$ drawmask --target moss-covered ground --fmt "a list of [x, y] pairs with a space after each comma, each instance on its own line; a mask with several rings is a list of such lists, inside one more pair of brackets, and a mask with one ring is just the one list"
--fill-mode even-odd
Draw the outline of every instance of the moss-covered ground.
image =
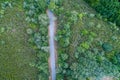
[[2, 18], [0, 18], [0, 80], [36, 80], [37, 69], [36, 71], [36, 69], [29, 66], [30, 63], [35, 61], [36, 57], [35, 56], [35, 52], [30, 46], [27, 41], [28, 37], [26, 30], [29, 26], [30, 25], [25, 22], [25, 16], [23, 11], [21, 7], [22, 7], [22, 3], [20, 1], [21, 5], [20, 6], [17, 2], [16, 5], [18, 5], [18, 6], [11, 8], [7, 8], [5, 11], [4, 17]]

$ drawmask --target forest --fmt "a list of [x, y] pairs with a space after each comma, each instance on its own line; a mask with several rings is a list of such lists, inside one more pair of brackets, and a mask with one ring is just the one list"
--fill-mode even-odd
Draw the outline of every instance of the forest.
[[47, 28], [50, 26], [50, 20], [48, 15], [45, 11], [49, 10], [55, 15], [56, 19], [56, 32], [54, 40], [57, 57], [55, 60], [56, 64], [55, 68], [56, 72], [56, 79], [50, 79], [53, 80], [120, 80], [120, 0], [0, 0], [0, 80], [50, 80], [49, 78], [51, 75], [52, 70], [49, 69], [52, 68], [48, 65], [54, 61], [48, 62], [50, 55], [50, 45], [49, 40], [50, 36], [49, 35], [50, 29]]

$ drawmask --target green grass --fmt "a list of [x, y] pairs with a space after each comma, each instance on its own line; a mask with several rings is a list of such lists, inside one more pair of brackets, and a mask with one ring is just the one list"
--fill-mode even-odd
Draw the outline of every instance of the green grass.
[[[58, 23], [62, 24], [58, 25], [58, 29], [63, 30], [65, 30], [60, 28], [62, 27], [60, 26], [69, 23], [69, 18], [68, 18], [64, 15], [67, 15], [66, 11], [71, 12], [76, 11], [79, 15], [80, 13], [79, 18], [75, 23], [70, 25], [71, 34], [70, 39], [70, 43], [67, 47], [63, 48], [60, 43], [56, 43], [58, 44], [59, 53], [58, 51], [58, 61], [62, 61], [58, 63], [58, 67], [60, 64], [61, 72], [56, 75], [61, 78], [59, 79], [70, 80], [78, 80], [78, 78], [82, 78], [81, 77], [84, 73], [85, 75], [84, 71], [89, 70], [88, 73], [89, 71], [92, 75], [93, 73], [98, 71], [93, 71], [94, 69], [93, 68], [97, 66], [97, 69], [104, 69], [103, 73], [108, 71], [106, 70], [111, 67], [111, 65], [115, 64], [109, 60], [114, 57], [114, 54], [117, 54], [117, 52], [120, 52], [119, 47], [120, 49], [120, 40], [119, 31], [117, 27], [103, 19], [100, 19], [100, 17], [97, 17], [98, 13], [97, 13], [87, 4], [82, 0], [67, 0], [63, 3], [63, 7], [65, 11], [66, 12], [59, 12], [60, 16], [56, 16], [58, 17]], [[34, 62], [36, 61], [36, 57], [35, 50], [31, 48], [30, 45], [27, 40], [30, 38], [26, 33], [26, 28], [30, 28], [29, 24], [25, 22], [25, 15], [22, 8], [21, 4], [24, 2], [20, 1], [20, 2], [21, 3], [14, 5], [18, 7], [9, 8], [8, 7], [5, 13], [4, 17], [0, 19], [0, 31], [4, 28], [6, 29], [1, 32], [0, 33], [0, 80], [37, 80], [36, 76], [42, 77], [45, 78], [44, 79], [49, 77], [45, 75], [44, 74], [45, 71], [48, 74], [47, 66], [43, 67], [45, 65], [43, 64], [47, 65], [47, 61], [48, 56], [41, 51], [36, 50], [38, 53], [37, 57], [38, 56], [42, 61], [42, 58], [45, 63], [44, 63], [39, 60], [37, 66], [39, 70], [39, 76], [36, 69], [29, 66], [29, 63]], [[102, 45], [102, 44], [106, 42], [112, 45], [113, 47], [112, 51], [108, 51], [108, 52], [103, 50]], [[94, 75], [89, 77], [88, 78], [87, 80], [99, 80]], [[68, 59], [62, 60], [64, 59], [64, 55], [68, 56]], [[106, 60], [109, 62], [113, 64], [109, 65], [108, 67]], [[76, 53], [79, 53], [80, 55], [76, 58]], [[94, 56], [98, 58], [98, 60], [94, 60]], [[34, 26], [34, 30], [36, 27], [36, 25], [31, 25], [32, 27]], [[61, 38], [61, 42], [63, 41], [64, 43], [64, 38]], [[78, 50], [79, 47], [83, 49], [85, 50]], [[64, 68], [65, 65], [68, 65], [68, 68]], [[86, 80], [86, 76], [84, 79], [80, 79], [81, 80]], [[103, 75], [99, 77], [102, 77], [107, 75]], [[94, 17], [90, 15], [95, 15]], [[97, 50], [96, 52], [92, 50]], [[61, 54], [63, 55], [62, 57], [61, 59]], [[114, 71], [113, 69], [109, 71]], [[77, 79], [74, 78], [77, 76]], [[94, 76], [96, 79], [93, 79]], [[88, 57], [90, 58], [86, 58], [86, 56]], [[42, 74], [45, 76], [41, 76]], [[74, 19], [75, 17], [71, 18]], [[112, 75], [115, 77], [117, 76]], [[45, 43], [44, 40], [43, 43]], [[102, 53], [103, 51], [104, 55]], [[93, 59], [93, 64], [92, 62]], [[100, 64], [98, 63], [101, 62]], [[86, 69], [89, 68], [91, 69]], [[91, 77], [92, 79], [89, 78]]]
[[[120, 49], [120, 38], [119, 33], [120, 35], [118, 27], [113, 25], [114, 24], [111, 24], [107, 21], [103, 20], [105, 19], [99, 19], [98, 17], [94, 16], [95, 17], [90, 17], [90, 14], [93, 14], [98, 15], [98, 13], [94, 12], [96, 11], [89, 7], [88, 4], [87, 4], [82, 0], [73, 0], [75, 1], [69, 0], [71, 1], [67, 1], [64, 8], [67, 10], [75, 11], [82, 14], [83, 13], [85, 13], [88, 14], [82, 17], [82, 20], [77, 21], [74, 26], [73, 24], [72, 26], [72, 33], [71, 37], [70, 42], [71, 43], [68, 49], [68, 52], [70, 56], [68, 63], [69, 61], [69, 65], [71, 65], [71, 64], [76, 62], [77, 63], [80, 59], [83, 63], [79, 64], [80, 65], [84, 64], [84, 63], [85, 62], [81, 60], [83, 57], [84, 54], [88, 55], [92, 55], [90, 56], [97, 54], [91, 50], [98, 49], [99, 54], [100, 52], [104, 52], [104, 58], [108, 60], [109, 60], [109, 62], [111, 63], [115, 63], [111, 61], [110, 60], [110, 59], [114, 57], [114, 54], [120, 54], [117, 52], [120, 52], [119, 47]], [[77, 51], [77, 47], [78, 49], [79, 45], [84, 44], [82, 43], [87, 42], [89, 45], [89, 49], [86, 49], [84, 53], [83, 54], [83, 55], [77, 56], [80, 58], [76, 59], [75, 58], [75, 54]], [[102, 45], [102, 44], [106, 42], [112, 45], [113, 46], [113, 50], [108, 52], [103, 50]], [[82, 75], [82, 73], [79, 73], [80, 68], [79, 70], [78, 68], [78, 72], [76, 75], [79, 74], [77, 75]], [[90, 53], [86, 54], [87, 51], [91, 51], [93, 53]], [[91, 61], [88, 59], [90, 58], [85, 58], [90, 61], [91, 62], [93, 61], [91, 59]], [[105, 64], [101, 62], [101, 65], [105, 65]], [[105, 66], [109, 68], [111, 67], [109, 66]], [[118, 75], [114, 75], [115, 78]], [[98, 69], [100, 68], [100, 64], [98, 68]], [[85, 47], [88, 48], [88, 45]], [[113, 80], [117, 80], [119, 79], [115, 79]], [[115, 66], [119, 67], [118, 65]], [[111, 74], [114, 72], [109, 73]], [[91, 35], [92, 34], [89, 33], [94, 33]], [[99, 55], [102, 56], [102, 54]], [[77, 71], [77, 70], [75, 71], [76, 73]], [[117, 38], [115, 39], [112, 38]], [[99, 75], [101, 74], [100, 72]], [[95, 79], [96, 80], [97, 80], [97, 78]], [[92, 80], [93, 80], [93, 79], [89, 79]], [[92, 36], [92, 38], [90, 37]], [[111, 64], [113, 65], [115, 64]], [[109, 75], [108, 73], [107, 75]], [[97, 58], [97, 55], [96, 56]], [[92, 64], [91, 65], [92, 67]], [[92, 72], [91, 73], [92, 75]]]
[[[79, 13], [84, 13], [84, 12], [88, 14], [88, 16], [83, 17], [83, 19], [78, 21], [72, 28], [72, 37], [71, 35], [72, 40], [71, 41], [73, 44], [74, 46], [75, 40], [79, 45], [79, 40], [85, 41], [83, 40], [87, 39], [90, 34], [89, 35], [85, 35], [88, 37], [82, 36], [79, 35], [81, 34], [83, 30], [87, 30], [87, 31], [95, 33], [97, 35], [94, 40], [93, 43], [93, 47], [99, 47], [96, 44], [99, 42], [97, 41], [107, 42], [111, 43], [114, 47], [114, 50], [119, 50], [120, 46], [119, 44], [120, 44], [119, 40], [120, 40], [119, 32], [119, 28], [118, 27], [111, 24], [103, 19], [100, 19], [96, 17], [89, 17], [91, 13], [92, 14], [97, 14], [95, 15], [99, 14], [95, 12], [96, 11], [89, 7], [87, 3], [86, 3], [82, 0], [73, 0], [75, 1], [71, 1], [70, 6], [72, 6], [72, 4], [76, 5], [80, 5], [77, 7], [78, 6], [74, 7], [71, 7], [70, 9], [78, 12]], [[112, 37], [116, 37], [117, 39], [118, 40], [113, 40]], [[92, 23], [92, 25], [89, 24]], [[100, 27], [97, 26], [100, 25]], [[71, 9], [72, 8], [74, 9]]]
[[24, 13], [22, 9], [19, 8], [23, 5], [18, 5], [18, 6], [11, 8], [7, 8], [7, 11], [6, 9], [4, 17], [0, 19], [0, 31], [3, 28], [5, 28], [5, 30], [4, 32], [0, 32], [0, 80], [36, 80], [37, 75], [37, 71], [36, 69], [29, 66], [29, 63], [34, 62], [35, 62], [36, 57], [35, 56], [35, 52], [30, 46], [27, 41], [28, 39], [28, 35], [26, 34], [26, 30], [29, 26], [30, 25], [25, 22], [25, 17]]

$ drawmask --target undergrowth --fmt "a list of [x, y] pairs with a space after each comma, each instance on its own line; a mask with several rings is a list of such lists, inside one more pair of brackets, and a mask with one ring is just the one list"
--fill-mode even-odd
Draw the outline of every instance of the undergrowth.
[[[57, 2], [51, 1], [53, 2], [48, 2], [44, 0], [36, 0], [28, 1], [30, 0], [25, 0], [23, 5], [26, 15], [26, 21], [27, 21], [32, 24], [31, 25], [31, 26], [27, 31], [29, 35], [30, 36], [28, 41], [35, 50], [38, 58], [36, 62], [37, 63], [31, 63], [30, 65], [37, 68], [39, 71], [39, 75], [38, 73], [39, 80], [47, 80], [49, 76], [48, 63], [49, 52], [48, 51], [49, 47], [48, 42], [48, 18], [45, 11], [48, 9], [52, 10], [57, 17], [58, 24], [57, 27], [57, 34], [55, 39], [57, 42], [57, 52], [58, 56], [57, 69], [57, 80], [97, 80], [101, 79], [104, 76], [108, 76], [112, 77], [116, 80], [119, 80], [120, 76], [119, 67], [119, 56], [115, 56], [111, 54], [114, 54], [119, 55], [119, 53], [115, 53], [112, 43], [110, 43], [110, 41], [105, 42], [99, 35], [100, 39], [97, 37], [98, 35], [97, 31], [92, 31], [93, 26], [97, 30], [101, 30], [100, 28], [104, 25], [99, 24], [95, 24], [93, 21], [89, 22], [83, 21], [87, 18], [85, 17], [90, 17], [90, 19], [96, 17], [101, 18], [99, 17], [102, 17], [97, 14], [90, 14], [86, 12], [80, 12], [76, 10], [72, 10], [68, 8], [69, 7], [73, 6], [70, 4], [74, 4], [78, 5], [79, 4], [75, 2], [77, 1], [67, 1], [69, 0], [59, 2], [59, 0], [54, 0]], [[85, 25], [86, 23], [87, 27], [81, 27]], [[116, 39], [115, 35], [112, 39]], [[66, 7], [66, 2], [68, 5]], [[115, 31], [117, 31], [116, 29], [115, 27]], [[120, 39], [118, 36], [118, 40]], [[113, 60], [112, 62], [110, 61]]]
[[107, 20], [117, 24], [117, 26], [120, 26], [120, 4], [119, 0], [84, 0], [87, 2], [99, 13], [104, 17], [102, 18], [107, 18]]

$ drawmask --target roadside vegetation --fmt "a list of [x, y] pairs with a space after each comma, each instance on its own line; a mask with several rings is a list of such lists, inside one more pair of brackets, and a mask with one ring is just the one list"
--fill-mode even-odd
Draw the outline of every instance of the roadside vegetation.
[[[49, 9], [53, 11], [57, 18], [57, 34], [55, 39], [57, 43], [57, 52], [58, 56], [57, 69], [57, 80], [102, 80], [106, 78], [110, 78], [113, 80], [120, 80], [120, 34], [119, 25], [117, 22], [113, 22], [117, 19], [116, 18], [112, 18], [112, 22], [107, 16], [107, 12], [106, 14], [102, 16], [102, 12], [97, 12], [92, 8], [83, 0], [57, 0], [49, 2], [49, 0], [25, 0], [20, 3], [23, 7], [20, 6], [12, 8], [9, 9], [9, 8], [0, 13], [2, 15], [1, 20], [1, 29], [1, 43], [0, 50], [4, 52], [0, 53], [2, 56], [3, 54], [2, 58], [0, 58], [3, 62], [0, 66], [1, 67], [5, 62], [8, 66], [8, 62], [14, 63], [18, 59], [16, 56], [20, 55], [19, 52], [13, 52], [20, 48], [21, 54], [22, 54], [17, 63], [20, 65], [26, 64], [27, 68], [27, 70], [25, 67], [25, 69], [21, 77], [25, 76], [25, 74], [29, 76], [31, 76], [26, 79], [31, 80], [48, 80], [49, 75], [48, 60], [49, 55], [48, 34], [48, 18], [46, 14], [46, 9]], [[6, 62], [2, 59], [9, 56], [15, 54], [14, 61], [10, 60]], [[18, 67], [11, 64], [13, 68], [5, 69], [8, 70], [15, 68], [18, 68], [14, 71], [18, 74], [19, 74], [19, 68]], [[13, 19], [13, 23], [11, 23], [11, 21], [7, 21], [7, 20], [11, 15]], [[13, 74], [14, 79], [10, 80], [19, 80], [22, 78], [18, 79], [17, 79], [15, 74]], [[100, 4], [99, 0], [95, 0], [97, 1], [94, 5]], [[11, 7], [12, 3], [7, 3], [8, 7]], [[94, 2], [90, 2], [90, 0], [86, 1], [90, 4]], [[7, 32], [7, 28], [10, 27], [11, 25], [10, 31], [8, 30]], [[4, 79], [10, 79], [9, 77], [8, 77]], [[17, 16], [18, 17], [13, 17], [13, 15]], [[105, 5], [109, 5], [106, 2]], [[3, 46], [8, 46], [8, 48], [7, 48]], [[9, 51], [10, 55], [7, 55]], [[6, 25], [9, 27], [4, 27]], [[13, 48], [11, 47], [10, 47], [12, 44]], [[3, 73], [4, 71], [4, 66], [3, 68]], [[26, 70], [30, 71], [29, 72], [25, 71]], [[20, 11], [19, 15], [17, 12], [19, 12]], [[6, 56], [3, 55], [4, 54], [6, 54]], [[120, 16], [119, 14], [116, 15]], [[10, 57], [13, 58], [13, 56]], [[100, 0], [103, 1], [105, 0]], [[10, 50], [9, 47], [11, 48]], [[23, 79], [24, 80], [27, 78]]]

